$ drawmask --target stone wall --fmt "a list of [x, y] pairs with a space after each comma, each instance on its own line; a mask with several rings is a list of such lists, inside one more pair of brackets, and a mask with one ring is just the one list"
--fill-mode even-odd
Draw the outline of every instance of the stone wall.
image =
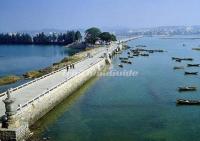
[[25, 107], [21, 108], [21, 110], [17, 112], [16, 116], [19, 121], [20, 125], [19, 127], [15, 128], [1, 128], [0, 126], [0, 141], [21, 141], [28, 138], [30, 135], [29, 127], [46, 114], [51, 110], [57, 105], [67, 98], [67, 97], [75, 91], [94, 76], [105, 67], [106, 63], [106, 59], [102, 58], [100, 61], [95, 64], [91, 64], [91, 66], [87, 69], [63, 83], [48, 93], [29, 104]]
[[32, 103], [23, 108], [22, 110], [18, 112], [18, 115], [22, 122], [28, 122], [29, 126], [33, 124], [39, 119], [47, 113], [52, 109], [58, 104], [60, 103], [76, 90], [81, 86], [87, 81], [91, 79], [96, 73], [103, 69], [104, 66], [105, 68], [106, 62], [105, 64], [105, 59], [103, 59], [96, 64], [92, 66], [83, 72], [72, 78], [57, 88], [50, 92], [44, 96], [36, 100]]
[[28, 124], [23, 124], [23, 125], [17, 128], [9, 129], [4, 128], [0, 128], [0, 141], [24, 141], [24, 140], [29, 138], [30, 134], [30, 133], [29, 129]]
[[[46, 93], [36, 98], [18, 110], [16, 115], [15, 115], [20, 124], [19, 128], [11, 128], [6, 129], [4, 128], [0, 128], [0, 141], [9, 141], [11, 140], [16, 141], [20, 141], [27, 138], [29, 135], [29, 127], [46, 114], [51, 110], [57, 105], [67, 98], [70, 95], [80, 87], [86, 82], [96, 75], [96, 74], [104, 68], [106, 64], [106, 61], [110, 63], [111, 61], [108, 55], [105, 59], [102, 55], [102, 59], [96, 63], [95, 64], [91, 64], [91, 66], [82, 72], [71, 78], [70, 79], [60, 83], [57, 87], [56, 85], [55, 88], [50, 90]], [[98, 49], [94, 49], [92, 54], [95, 55], [96, 52], [100, 52], [103, 51], [102, 48], [96, 48]], [[110, 53], [111, 55], [116, 48], [111, 47], [109, 54]], [[118, 50], [120, 50], [122, 46], [119, 46]]]

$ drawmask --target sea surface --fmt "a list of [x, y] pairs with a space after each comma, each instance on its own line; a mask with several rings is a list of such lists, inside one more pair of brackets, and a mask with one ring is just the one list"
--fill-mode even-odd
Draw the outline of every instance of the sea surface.
[[[41, 45], [0, 45], [0, 77], [6, 76], [9, 75], [21, 75], [28, 71], [36, 70], [44, 68], [49, 66], [56, 62], [57, 62], [63, 59], [64, 57], [72, 55], [75, 53], [81, 51], [77, 49], [68, 48], [60, 46], [56, 46], [46, 45], [47, 46]], [[23, 80], [11, 85], [1, 86], [0, 87], [0, 92], [4, 91], [5, 89], [19, 85], [27, 81], [28, 80]]]
[[[134, 64], [125, 64], [123, 68], [118, 67], [120, 56], [127, 57], [127, 50], [121, 55], [115, 57], [111, 66], [108, 68], [107, 72], [120, 71], [134, 71], [139, 73], [135, 76], [99, 76], [91, 80], [71, 96], [40, 120], [31, 128], [34, 133], [34, 138], [41, 139], [47, 139], [54, 141], [197, 141], [200, 137], [200, 106], [176, 106], [176, 100], [181, 98], [190, 99], [200, 99], [200, 76], [185, 76], [183, 71], [196, 71], [200, 72], [200, 68], [186, 68], [187, 63], [200, 63], [200, 51], [194, 51], [191, 48], [200, 46], [200, 39], [187, 38], [181, 39], [182, 35], [180, 38], [170, 39], [162, 39], [159, 37], [146, 37], [129, 42], [130, 47], [134, 47], [137, 45], [146, 45], [148, 49], [162, 49], [166, 51], [162, 53], [154, 53], [147, 57], [137, 57], [130, 59]], [[179, 93], [176, 89], [180, 86], [187, 86], [190, 85], [198, 86], [198, 92], [193, 92]], [[190, 57], [194, 58], [194, 62], [189, 62], [185, 61], [180, 63], [172, 61], [171, 57]], [[173, 66], [185, 66], [185, 70], [173, 70]]]

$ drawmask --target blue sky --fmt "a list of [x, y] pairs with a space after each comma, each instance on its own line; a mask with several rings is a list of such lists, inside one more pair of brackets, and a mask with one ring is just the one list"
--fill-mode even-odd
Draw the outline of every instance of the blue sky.
[[0, 0], [0, 31], [11, 31], [30, 30], [34, 30], [50, 28], [61, 29], [82, 28], [86, 28], [91, 26], [108, 27], [129, 27], [133, 28], [150, 27], [160, 26], [177, 25], [200, 25], [200, 7], [199, 9], [200, 1], [198, 0]]

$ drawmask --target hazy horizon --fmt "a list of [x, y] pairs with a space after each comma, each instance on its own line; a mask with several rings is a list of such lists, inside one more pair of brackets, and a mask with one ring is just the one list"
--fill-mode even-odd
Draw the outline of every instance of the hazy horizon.
[[13, 0], [2, 0], [0, 7], [0, 17], [1, 21], [0, 24], [0, 32], [21, 31], [39, 30], [46, 29], [58, 29], [62, 30], [71, 29], [84, 29], [92, 26], [112, 28], [131, 28], [135, 29], [140, 28], [146, 28], [162, 26], [185, 26], [200, 25], [200, 16], [198, 13], [199, 9], [198, 6], [200, 3], [198, 0], [181, 0], [170, 0], [166, 1], [156, 0], [97, 0], [84, 0], [84, 2], [81, 0], [57, 0], [59, 1], [51, 0], [19, 0], [21, 1]]

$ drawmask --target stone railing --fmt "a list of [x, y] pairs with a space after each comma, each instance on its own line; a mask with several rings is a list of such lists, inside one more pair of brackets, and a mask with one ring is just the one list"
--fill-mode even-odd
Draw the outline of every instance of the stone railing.
[[[52, 75], [65, 69], [67, 68], [65, 67], [63, 67], [57, 70], [47, 74], [35, 79], [23, 84], [16, 87], [11, 90], [14, 91], [15, 91], [25, 87], [40, 80]], [[112, 51], [116, 48], [118, 48], [114, 45], [116, 44], [112, 45], [111, 46], [109, 49], [109, 51]], [[94, 53], [93, 55], [96, 55], [102, 53], [106, 51], [106, 49], [102, 49], [102, 51]], [[85, 57], [85, 58], [81, 60], [74, 63], [75, 64], [77, 64], [85, 60], [86, 59], [88, 59], [88, 57]], [[5, 94], [6, 96], [6, 92], [4, 92], [0, 94], [0, 97], [4, 96]]]
[[68, 81], [80, 74], [85, 71], [91, 68], [91, 66], [93, 66], [97, 64], [101, 61], [103, 60], [103, 58], [101, 59], [96, 62], [91, 64], [83, 70], [77, 73], [77, 74], [70, 77], [65, 80], [57, 85], [49, 89], [41, 94], [30, 100], [24, 104], [22, 105], [18, 105], [17, 112], [18, 110], [18, 114], [20, 114], [20, 111], [24, 108], [31, 104], [35, 101], [36, 101], [42, 97], [48, 94], [52, 91], [56, 89], [64, 84]]
[[[23, 84], [12, 89], [12, 91], [15, 91], [22, 88], [27, 86], [40, 80], [52, 75], [65, 69], [67, 68], [65, 67], [63, 67], [57, 70], [47, 74], [35, 79]], [[0, 97], [4, 96], [6, 93], [7, 92], [4, 92], [0, 94]], [[76, 63], [73, 64], [76, 64], [82, 61], [84, 60], [82, 60], [81, 61], [77, 61]]]
[[[91, 64], [83, 70], [77, 73], [77, 74], [70, 77], [65, 80], [57, 85], [51, 88], [39, 95], [29, 101], [22, 105], [18, 105], [17, 112], [18, 110], [18, 114], [20, 114], [20, 111], [24, 108], [28, 106], [28, 105], [33, 103], [35, 101], [44, 96], [48, 94], [52, 91], [56, 89], [71, 79], [83, 72], [89, 69], [90, 69], [90, 67], [95, 65], [99, 63], [99, 62], [103, 60], [103, 57], [102, 59], [97, 61], [97, 62]], [[112, 51], [117, 47], [112, 47], [114, 48], [110, 48], [111, 52]], [[96, 53], [97, 54], [102, 53], [100, 52], [105, 52], [105, 50], [101, 50], [103, 51]]]
[[[67, 68], [65, 67], [63, 67], [57, 70], [47, 74], [35, 79], [23, 84], [12, 89], [12, 91], [16, 91], [17, 90], [27, 86], [40, 80], [52, 75], [65, 69]], [[85, 57], [85, 58], [81, 60], [74, 63], [72, 64], [77, 64], [85, 60], [86, 59], [88, 59], [88, 57]], [[6, 93], [7, 92], [4, 92], [0, 94], [0, 97], [4, 96]], [[97, 53], [93, 54], [95, 55], [99, 53], [98, 51]], [[102, 50], [101, 52], [103, 52]]]

